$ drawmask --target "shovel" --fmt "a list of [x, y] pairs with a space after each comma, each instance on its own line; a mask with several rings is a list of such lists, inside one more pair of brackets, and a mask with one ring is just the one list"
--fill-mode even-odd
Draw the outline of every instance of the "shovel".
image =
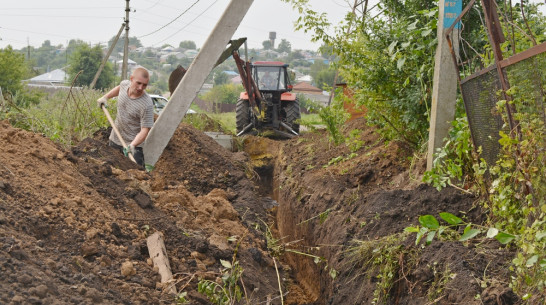
[[[127, 147], [126, 143], [123, 139], [119, 131], [114, 123], [114, 122], [107, 109], [104, 105], [101, 105], [101, 107], [105, 114], [114, 131], [116, 135], [120, 141], [124, 148]], [[134, 162], [136, 163], [136, 162], [131, 152], [129, 150], [128, 155], [129, 159]]]

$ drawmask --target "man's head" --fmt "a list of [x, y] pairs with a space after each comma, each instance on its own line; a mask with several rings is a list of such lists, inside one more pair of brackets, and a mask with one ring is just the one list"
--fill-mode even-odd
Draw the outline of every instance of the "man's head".
[[148, 84], [149, 80], [149, 74], [148, 70], [142, 67], [136, 67], [138, 68], [134, 69], [130, 77], [130, 83], [131, 81], [130, 88], [130, 95], [133, 97], [140, 97], [144, 92]]

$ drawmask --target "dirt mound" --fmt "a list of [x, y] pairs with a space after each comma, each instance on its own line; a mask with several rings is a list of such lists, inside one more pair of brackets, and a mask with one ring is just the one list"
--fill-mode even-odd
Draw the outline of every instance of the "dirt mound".
[[[190, 191], [199, 194], [205, 194], [216, 188], [227, 188], [232, 187], [244, 177], [243, 164], [244, 163], [235, 161], [238, 159], [232, 157], [233, 154], [218, 144], [211, 138], [187, 124], [181, 124], [165, 149], [159, 161], [157, 162], [153, 171], [154, 182], [153, 189], [160, 189], [175, 185], [182, 184]], [[245, 157], [241, 156], [243, 162]]]
[[[252, 303], [265, 301], [268, 295], [276, 294], [276, 276], [272, 261], [267, 255], [262, 237], [240, 221], [246, 216], [234, 208], [237, 195], [232, 189], [247, 189], [252, 183], [247, 181], [236, 162], [240, 157], [228, 152], [216, 152], [216, 143], [203, 134], [185, 126], [176, 132], [190, 138], [190, 142], [176, 143], [185, 139], [175, 136], [157, 168], [165, 174], [165, 179], [156, 172], [152, 175], [140, 170], [120, 153], [105, 145], [104, 132], [96, 135], [96, 139], [87, 139], [69, 151], [64, 151], [42, 136], [13, 128], [7, 122], [0, 122], [0, 273], [7, 276], [0, 277], [0, 303], [39, 304], [69, 303], [80, 304], [170, 304], [175, 299], [162, 291], [157, 274], [149, 264], [145, 237], [157, 230], [163, 232], [167, 250], [178, 288], [186, 292], [191, 304], [209, 304], [204, 296], [197, 292], [197, 283], [200, 278], [221, 282], [221, 260], [231, 261], [234, 254], [244, 271], [242, 279]], [[200, 156], [200, 163], [179, 163], [179, 159], [168, 156]], [[208, 168], [220, 168], [227, 179], [218, 178], [218, 173], [209, 176]], [[176, 176], [185, 173], [192, 183], [186, 184]], [[194, 172], [185, 172], [178, 167], [184, 166]], [[181, 153], [172, 151], [183, 146]], [[200, 178], [191, 180], [192, 175]]]

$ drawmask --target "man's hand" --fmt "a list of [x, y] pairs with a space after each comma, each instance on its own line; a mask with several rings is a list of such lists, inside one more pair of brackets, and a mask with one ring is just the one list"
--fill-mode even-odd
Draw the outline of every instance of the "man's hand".
[[132, 144], [128, 146], [123, 149], [123, 152], [126, 157], [127, 157], [129, 153], [134, 156], [135, 154], [135, 148]]
[[107, 98], [104, 96], [102, 97], [97, 100], [97, 104], [99, 108], [102, 108], [102, 106], [107, 107]]

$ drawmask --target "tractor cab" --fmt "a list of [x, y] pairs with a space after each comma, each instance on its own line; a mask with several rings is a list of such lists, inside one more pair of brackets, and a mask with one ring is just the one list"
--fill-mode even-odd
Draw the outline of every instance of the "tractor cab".
[[300, 111], [299, 102], [295, 93], [289, 92], [293, 90], [288, 72], [288, 65], [281, 62], [275, 61], [268, 62], [264, 61], [250, 62], [245, 62], [240, 59], [238, 52], [234, 51], [233, 56], [236, 62], [242, 81], [245, 92], [241, 92], [236, 108], [236, 123], [238, 136], [248, 133], [269, 129], [284, 137], [291, 137], [299, 135], [299, 127]]
[[280, 91], [281, 93], [291, 91], [292, 87], [290, 84], [290, 79], [287, 70], [288, 65], [281, 62], [265, 62], [260, 61], [252, 63], [252, 69], [253, 77], [256, 81], [257, 84], [260, 91]]

